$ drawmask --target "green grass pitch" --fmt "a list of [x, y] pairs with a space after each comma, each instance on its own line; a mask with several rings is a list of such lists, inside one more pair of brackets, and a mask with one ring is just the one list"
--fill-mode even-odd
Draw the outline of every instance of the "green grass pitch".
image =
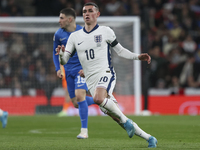
[[[130, 139], [125, 131], [110, 118], [107, 116], [90, 116], [88, 124], [89, 130], [89, 139], [76, 139], [76, 137], [80, 131], [80, 120], [78, 116], [72, 117], [58, 117], [54, 115], [37, 115], [35, 116], [9, 116], [8, 121], [8, 126], [4, 129], [0, 127], [0, 150], [143, 150], [147, 149], [148, 143], [143, 139], [135, 135]], [[187, 150], [192, 149], [196, 150], [200, 149], [200, 116], [127, 116], [138, 124], [142, 129], [156, 137], [158, 141], [157, 150]]]

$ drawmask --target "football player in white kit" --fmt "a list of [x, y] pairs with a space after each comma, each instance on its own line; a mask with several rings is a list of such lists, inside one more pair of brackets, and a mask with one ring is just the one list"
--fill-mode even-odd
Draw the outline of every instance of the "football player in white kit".
[[147, 61], [149, 65], [151, 61], [151, 57], [146, 53], [142, 54], [136, 54], [131, 52], [123, 47], [116, 39], [115, 33], [111, 28], [104, 26], [99, 26], [97, 23], [97, 19], [100, 15], [99, 8], [95, 3], [90, 2], [83, 5], [83, 18], [85, 22], [84, 28], [78, 31], [71, 34], [65, 47], [64, 45], [61, 46], [59, 45], [56, 50], [57, 51], [56, 55], [59, 55], [60, 63], [63, 65], [67, 63], [70, 57], [76, 49], [81, 65], [82, 65], [88, 88], [93, 98], [94, 102], [104, 109], [105, 109], [113, 116], [119, 119], [119, 123], [127, 132], [130, 138], [135, 134], [147, 140], [149, 144], [148, 147], [156, 147], [157, 139], [144, 131], [134, 122], [130, 119], [125, 116], [118, 107], [115, 103], [115, 99], [113, 95], [112, 95], [116, 80], [116, 75], [113, 67], [111, 63], [111, 54], [110, 45], [118, 55], [127, 59]]

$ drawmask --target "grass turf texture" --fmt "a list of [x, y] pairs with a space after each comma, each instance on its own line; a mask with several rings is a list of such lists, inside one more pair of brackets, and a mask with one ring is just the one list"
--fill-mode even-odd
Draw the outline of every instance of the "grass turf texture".
[[[80, 120], [78, 116], [74, 117], [59, 117], [52, 115], [37, 115], [35, 116], [9, 116], [8, 121], [8, 126], [4, 129], [0, 127], [0, 150], [65, 150], [131, 150], [140, 150], [147, 149], [148, 143], [143, 139], [135, 135], [130, 139], [125, 131], [110, 118], [106, 116], [90, 116], [88, 125], [89, 127], [89, 139], [76, 139], [76, 137], [80, 131]], [[193, 149], [195, 150], [200, 149], [200, 116], [127, 116], [134, 121], [144, 130], [156, 137], [158, 141], [158, 145], [156, 149], [161, 150], [184, 150]]]

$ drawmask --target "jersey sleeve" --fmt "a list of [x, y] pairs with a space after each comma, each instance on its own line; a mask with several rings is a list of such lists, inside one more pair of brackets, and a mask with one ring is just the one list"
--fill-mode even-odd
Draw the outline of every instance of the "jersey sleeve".
[[[105, 32], [107, 33], [107, 37], [105, 38], [107, 38], [106, 41], [112, 46], [113, 41], [115, 43], [116, 42], [117, 42], [115, 33], [114, 32], [110, 27], [106, 27], [106, 31]], [[116, 44], [117, 44], [118, 43], [116, 43]]]
[[73, 33], [70, 35], [65, 47], [65, 52], [69, 53], [70, 55], [70, 57], [73, 53], [75, 49], [75, 40], [73, 39], [75, 39], [73, 35]]
[[59, 70], [60, 70], [60, 64], [59, 59], [59, 55], [55, 55], [56, 53], [56, 49], [59, 44], [60, 46], [60, 43], [58, 35], [55, 33], [53, 39], [53, 60], [56, 72]]
[[138, 55], [139, 57], [139, 54], [133, 53], [127, 49], [123, 47], [119, 42], [117, 45], [113, 47], [114, 51], [121, 57], [128, 59], [130, 59], [139, 60]]

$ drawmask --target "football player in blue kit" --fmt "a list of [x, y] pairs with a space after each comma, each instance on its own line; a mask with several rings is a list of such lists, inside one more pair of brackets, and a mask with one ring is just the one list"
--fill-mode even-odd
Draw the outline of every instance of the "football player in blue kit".
[[[79, 109], [79, 114], [81, 122], [81, 131], [79, 135], [76, 137], [79, 139], [84, 139], [88, 138], [88, 128], [87, 130], [88, 122], [88, 106], [94, 104], [95, 104], [92, 97], [86, 96], [86, 92], [88, 89], [84, 78], [81, 77], [78, 72], [82, 69], [82, 67], [80, 63], [77, 54], [75, 52], [69, 60], [68, 63], [64, 65], [64, 66], [66, 77], [68, 92], [74, 107]], [[66, 45], [68, 39], [71, 33], [79, 30], [82, 29], [82, 26], [76, 24], [75, 20], [76, 16], [74, 9], [70, 8], [65, 8], [60, 11], [59, 22], [61, 28], [60, 28], [55, 32], [53, 40], [53, 59], [55, 67], [57, 74], [58, 77], [61, 78], [63, 77], [60, 66], [59, 59], [58, 55], [54, 55], [56, 54], [56, 49], [58, 45]]]

